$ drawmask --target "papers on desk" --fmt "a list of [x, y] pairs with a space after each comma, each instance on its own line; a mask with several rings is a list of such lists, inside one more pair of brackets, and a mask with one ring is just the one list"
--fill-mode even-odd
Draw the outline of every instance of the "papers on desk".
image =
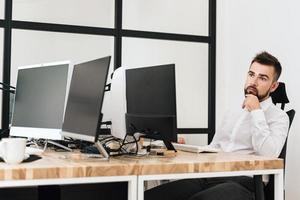
[[44, 150], [36, 148], [32, 147], [26, 147], [25, 150], [25, 154], [31, 155], [36, 154], [38, 155], [44, 152], [42, 151]]
[[[217, 148], [214, 148], [208, 145], [204, 146], [202, 146], [186, 144], [172, 143], [175, 149], [178, 150], [189, 152], [196, 153], [214, 153], [221, 152], [221, 150]], [[147, 144], [147, 145], [158, 146], [163, 147], [165, 146], [163, 142], [159, 140], [149, 143], [144, 143], [144, 145]]]
[[196, 153], [216, 153], [221, 151], [220, 149], [214, 148], [207, 145], [206, 146], [202, 146], [194, 145], [184, 144], [172, 143], [175, 148], [175, 149], [183, 151], [191, 152]]

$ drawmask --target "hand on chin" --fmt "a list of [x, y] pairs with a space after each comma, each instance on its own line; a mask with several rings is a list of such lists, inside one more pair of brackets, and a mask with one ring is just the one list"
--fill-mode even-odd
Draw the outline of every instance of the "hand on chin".
[[250, 113], [253, 110], [259, 109], [260, 107], [259, 101], [257, 96], [253, 94], [246, 94], [246, 97], [243, 103], [243, 104], [242, 108], [245, 109], [247, 109]]

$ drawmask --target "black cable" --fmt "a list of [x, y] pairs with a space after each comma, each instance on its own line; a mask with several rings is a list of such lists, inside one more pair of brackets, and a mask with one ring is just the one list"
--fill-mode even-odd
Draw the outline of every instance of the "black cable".
[[0, 82], [0, 85], [2, 85], [9, 88], [14, 89], [16, 89], [16, 87], [10, 85], [2, 82]]
[[[128, 134], [126, 134], [121, 146], [120, 149], [124, 147], [126, 145], [130, 144], [135, 143], [136, 150], [134, 154], [137, 155], [138, 153], [138, 143], [140, 139], [141, 138], [137, 139], [136, 138], [133, 134], [132, 136], [134, 140], [135, 141], [126, 142], [125, 144], [126, 139], [128, 136]], [[131, 152], [126, 152], [129, 154], [131, 154]]]
[[13, 94], [15, 94], [15, 90], [11, 89], [3, 88], [5, 87], [0, 87], [0, 90], [7, 91]]
[[136, 147], [136, 156], [138, 153], [138, 142], [135, 136], [133, 134], [134, 141], [135, 139]]
[[108, 136], [108, 137], [97, 139], [101, 142], [107, 140], [109, 138], [115, 138], [112, 136]]

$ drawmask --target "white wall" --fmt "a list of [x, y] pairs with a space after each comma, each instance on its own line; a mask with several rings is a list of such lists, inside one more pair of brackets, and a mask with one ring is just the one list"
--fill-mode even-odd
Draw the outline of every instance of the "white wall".
[[163, 32], [198, 35], [208, 35], [208, 0], [140, 0], [123, 0], [123, 28], [128, 29]]
[[0, 2], [0, 19], [4, 19], [4, 12], [5, 2], [6, 1], [2, 0]]
[[283, 69], [281, 80], [285, 82], [287, 86], [287, 92], [291, 102], [288, 108], [293, 108], [297, 111], [290, 133], [288, 144], [287, 160], [286, 179], [286, 199], [289, 200], [297, 199], [300, 195], [300, 174], [298, 170], [300, 167], [300, 161], [299, 157], [300, 147], [298, 144], [300, 140], [300, 136], [298, 133], [300, 130], [299, 117], [300, 105], [300, 95], [298, 92], [300, 70], [299, 66], [300, 27], [298, 21], [300, 17], [299, 7], [300, 1], [290, 0], [263, 0], [245, 0], [241, 1], [235, 0], [217, 1], [217, 68], [217, 122], [220, 122], [221, 117], [229, 106], [240, 106], [243, 99], [243, 86], [245, 78], [251, 59], [260, 51], [266, 50], [278, 57], [281, 62]]
[[[114, 27], [114, 0], [88, 0], [88, 4], [86, 0], [37, 0], [13, 0], [13, 5], [12, 16], [13, 20], [19, 20], [41, 22], [52, 23], [67, 24], [88, 26], [109, 27], [111, 28]], [[1, 17], [1, 11], [0, 14]]]

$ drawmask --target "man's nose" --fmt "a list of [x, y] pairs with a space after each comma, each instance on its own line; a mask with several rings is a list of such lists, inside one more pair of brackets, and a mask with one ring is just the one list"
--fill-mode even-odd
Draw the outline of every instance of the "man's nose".
[[254, 86], [257, 86], [258, 77], [254, 77], [250, 80], [250, 84]]

